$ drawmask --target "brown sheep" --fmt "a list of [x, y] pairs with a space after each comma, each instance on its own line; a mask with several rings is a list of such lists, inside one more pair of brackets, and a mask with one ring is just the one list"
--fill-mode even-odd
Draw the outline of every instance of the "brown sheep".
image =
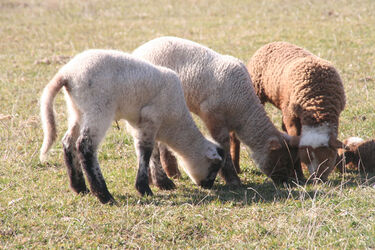
[[[255, 90], [262, 103], [269, 102], [282, 111], [282, 128], [290, 135], [295, 136], [300, 135], [299, 150], [299, 155], [302, 165], [307, 166], [313, 179], [318, 178], [325, 180], [334, 168], [336, 161], [337, 149], [343, 145], [337, 138], [339, 122], [339, 116], [345, 105], [345, 94], [341, 79], [337, 71], [331, 63], [314, 55], [308, 51], [295, 45], [285, 42], [274, 42], [259, 48], [249, 62], [247, 67], [252, 79]], [[302, 173], [300, 166], [298, 173]], [[235, 147], [233, 142], [231, 147]]]

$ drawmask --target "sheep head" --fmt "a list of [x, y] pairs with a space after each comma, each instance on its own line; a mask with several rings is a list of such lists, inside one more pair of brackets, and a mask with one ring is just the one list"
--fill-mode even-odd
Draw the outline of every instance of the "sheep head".
[[328, 179], [328, 175], [332, 172], [336, 165], [337, 151], [338, 148], [343, 148], [343, 143], [338, 140], [335, 136], [331, 135], [328, 142], [328, 145], [313, 146], [311, 145], [300, 145], [299, 150], [299, 155], [301, 162], [302, 166], [305, 166], [309, 171], [311, 176], [310, 178], [315, 181], [321, 179], [319, 180], [325, 181]]
[[281, 132], [280, 136], [276, 136], [269, 138], [267, 142], [268, 146], [268, 156], [263, 170], [267, 176], [269, 176], [274, 182], [278, 184], [288, 182], [295, 179], [295, 169], [294, 167], [298, 160], [298, 144], [299, 138], [282, 133]]
[[193, 181], [193, 182], [202, 187], [208, 189], [212, 187], [218, 172], [223, 165], [224, 159], [225, 154], [223, 149], [219, 146], [209, 141], [206, 141], [203, 146], [201, 153], [189, 158], [183, 157], [179, 157], [181, 165], [186, 171], [186, 172]]

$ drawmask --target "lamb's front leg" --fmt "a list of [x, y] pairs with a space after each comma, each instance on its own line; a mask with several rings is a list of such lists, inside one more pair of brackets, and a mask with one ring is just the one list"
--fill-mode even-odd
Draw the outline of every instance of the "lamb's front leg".
[[241, 171], [239, 161], [240, 163], [240, 144], [241, 144], [234, 131], [230, 132], [230, 152], [232, 159], [233, 163], [237, 173], [240, 173]]
[[158, 143], [158, 147], [160, 152], [160, 159], [161, 165], [168, 177], [179, 178], [181, 177], [181, 174], [178, 168], [178, 165], [177, 160], [173, 154], [169, 150], [166, 145], [162, 144], [163, 143]]
[[138, 170], [137, 174], [135, 187], [137, 190], [142, 196], [146, 194], [147, 195], [153, 195], [153, 194], [149, 186], [149, 168], [150, 160], [153, 149], [153, 143], [148, 143], [148, 142], [135, 139], [135, 145], [137, 153], [138, 159]]
[[219, 172], [220, 176], [224, 179], [227, 185], [236, 187], [241, 185], [240, 179], [234, 167], [230, 152], [230, 141], [229, 130], [224, 125], [225, 123], [220, 119], [215, 118], [213, 115], [204, 115], [203, 119], [211, 135], [222, 147], [225, 151], [225, 160], [223, 166]]
[[230, 152], [229, 150], [224, 150], [226, 151], [226, 155], [224, 164], [222, 168], [220, 169], [219, 173], [222, 178], [224, 178], [226, 185], [230, 186], [237, 187], [241, 185], [241, 181], [234, 167]]
[[165, 172], [164, 172], [161, 161], [161, 157], [159, 149], [161, 145], [161, 143], [159, 143], [154, 147], [153, 152], [151, 158], [150, 166], [150, 170], [152, 182], [154, 185], [163, 190], [170, 190], [175, 189], [175, 185], [171, 179], [169, 179]]

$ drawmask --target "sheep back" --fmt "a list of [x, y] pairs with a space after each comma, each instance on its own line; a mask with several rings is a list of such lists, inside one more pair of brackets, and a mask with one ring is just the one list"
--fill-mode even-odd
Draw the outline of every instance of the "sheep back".
[[344, 108], [345, 104], [345, 94], [341, 79], [337, 71], [331, 63], [316, 56], [304, 49], [286, 42], [273, 42], [262, 47], [256, 52], [249, 62], [247, 67], [251, 76], [255, 90], [262, 103], [269, 102], [276, 106], [284, 112], [289, 112], [294, 117], [298, 117], [303, 125], [308, 125], [313, 126], [325, 122], [337, 124], [339, 115]]

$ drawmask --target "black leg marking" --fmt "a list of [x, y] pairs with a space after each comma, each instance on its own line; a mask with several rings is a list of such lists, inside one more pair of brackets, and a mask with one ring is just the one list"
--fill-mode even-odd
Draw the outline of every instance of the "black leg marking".
[[81, 167], [76, 155], [76, 150], [72, 146], [66, 147], [65, 144], [63, 148], [64, 150], [64, 158], [70, 182], [70, 186], [74, 192], [79, 193], [87, 194], [89, 191], [86, 186], [82, 171], [79, 171]]
[[97, 196], [101, 203], [105, 204], [106, 203], [110, 203], [112, 204], [116, 202], [108, 190], [104, 179], [100, 170], [99, 164], [96, 155], [96, 153], [93, 147], [91, 139], [89, 135], [88, 131], [85, 131], [78, 141], [77, 146], [79, 154], [78, 153], [83, 168], [85, 171], [87, 177], [90, 184], [91, 192], [96, 196]]
[[160, 159], [160, 154], [159, 147], [155, 146], [151, 157], [150, 168], [151, 172], [150, 170], [151, 175], [150, 174], [149, 178], [151, 177], [152, 181], [152, 183], [162, 190], [171, 190], [176, 188], [176, 187], [172, 180], [168, 178], [162, 167], [162, 165]]
[[225, 181], [228, 186], [239, 187], [241, 184], [241, 182], [239, 177], [234, 167], [233, 162], [231, 158], [230, 153], [226, 153], [226, 157], [225, 158], [223, 167], [220, 169], [219, 173], [222, 178], [224, 178]]
[[153, 147], [147, 146], [139, 146], [139, 161], [138, 172], [137, 174], [135, 187], [142, 196], [146, 194], [147, 195], [153, 195], [148, 183], [149, 177], [148, 178], [149, 165]]

